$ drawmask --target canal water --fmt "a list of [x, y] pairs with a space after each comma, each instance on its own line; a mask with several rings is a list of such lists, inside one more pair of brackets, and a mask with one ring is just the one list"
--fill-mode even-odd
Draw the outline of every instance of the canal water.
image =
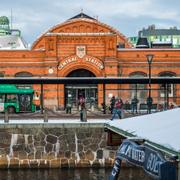
[[25, 169], [21, 170], [17, 169], [5, 170], [0, 170], [0, 180], [108, 180], [108, 176], [110, 175], [112, 169], [108, 168], [95, 168], [91, 169], [87, 168], [83, 168], [78, 169], [34, 169]]

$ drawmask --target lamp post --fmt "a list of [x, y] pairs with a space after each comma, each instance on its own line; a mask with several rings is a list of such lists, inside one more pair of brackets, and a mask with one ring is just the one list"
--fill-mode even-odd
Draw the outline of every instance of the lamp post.
[[152, 54], [147, 54], [146, 56], [149, 67], [149, 92], [147, 100], [148, 112], [150, 115], [151, 111], [152, 102], [151, 91], [151, 66], [154, 55]]

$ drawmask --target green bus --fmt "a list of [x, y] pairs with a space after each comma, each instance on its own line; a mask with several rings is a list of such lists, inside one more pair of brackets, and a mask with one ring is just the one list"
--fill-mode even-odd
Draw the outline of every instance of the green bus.
[[17, 88], [16, 85], [5, 84], [1, 84], [0, 87], [0, 112], [4, 112], [7, 111], [10, 113], [27, 112], [35, 112], [35, 106], [33, 102], [33, 100], [34, 90], [31, 88], [27, 88], [21, 87]]

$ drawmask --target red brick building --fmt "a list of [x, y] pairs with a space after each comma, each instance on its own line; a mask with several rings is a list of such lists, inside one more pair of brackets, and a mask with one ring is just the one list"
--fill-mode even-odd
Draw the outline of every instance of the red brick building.
[[[115, 29], [93, 18], [82, 13], [66, 21], [51, 28], [34, 41], [31, 50], [0, 50], [0, 72], [1, 76], [8, 77], [32, 76], [35, 77], [81, 77], [115, 77], [146, 76], [148, 75], [148, 66], [146, 56], [148, 54], [153, 54], [154, 56], [152, 66], [152, 77], [165, 76], [180, 76], [180, 49], [136, 49], [131, 47], [125, 36]], [[95, 86], [97, 85], [89, 84], [91, 85], [44, 85], [44, 105], [48, 107], [57, 108], [63, 108], [67, 103], [69, 97], [75, 105], [79, 96], [82, 95], [86, 97], [87, 101], [94, 99], [99, 106], [102, 103], [103, 97], [102, 85]], [[134, 95], [135, 91], [115, 90], [116, 89], [126, 89], [131, 88], [132, 85], [106, 85], [107, 90], [106, 99], [109, 103], [109, 98], [113, 95], [123, 96], [124, 100], [128, 99], [130, 100]], [[180, 95], [177, 90], [180, 85], [176, 85], [176, 87], [172, 87], [171, 101], [180, 104], [179, 98], [174, 98]], [[163, 96], [159, 91], [153, 91], [152, 95], [158, 102], [162, 100]], [[137, 91], [137, 95], [141, 102], [143, 102], [147, 92]], [[40, 85], [33, 85], [37, 95], [40, 94]], [[159, 88], [159, 85], [153, 85], [153, 88]]]

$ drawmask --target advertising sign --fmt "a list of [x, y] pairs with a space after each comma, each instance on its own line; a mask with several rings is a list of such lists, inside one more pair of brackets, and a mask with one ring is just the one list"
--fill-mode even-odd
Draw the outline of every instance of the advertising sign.
[[3, 112], [4, 110], [4, 103], [0, 103], [0, 112]]

